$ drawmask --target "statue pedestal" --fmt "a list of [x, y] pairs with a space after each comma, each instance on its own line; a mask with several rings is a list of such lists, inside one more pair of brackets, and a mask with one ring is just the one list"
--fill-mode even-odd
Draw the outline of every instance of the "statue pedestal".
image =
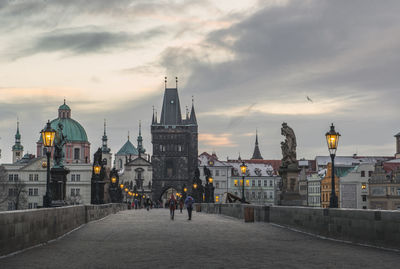
[[287, 166], [280, 166], [279, 173], [282, 179], [282, 190], [279, 198], [278, 204], [286, 206], [300, 206], [304, 205], [303, 199], [299, 192], [299, 180], [298, 178], [300, 170], [296, 162]]
[[63, 167], [53, 167], [51, 170], [51, 182], [50, 186], [52, 194], [52, 206], [54, 207], [63, 206], [67, 203], [65, 201], [66, 195], [66, 183], [67, 179], [66, 175], [70, 172], [69, 170]]

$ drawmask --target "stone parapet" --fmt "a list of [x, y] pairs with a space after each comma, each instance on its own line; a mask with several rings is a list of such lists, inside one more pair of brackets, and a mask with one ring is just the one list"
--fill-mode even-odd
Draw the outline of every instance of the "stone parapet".
[[[201, 204], [201, 208], [204, 213], [220, 214], [239, 219], [244, 219], [245, 215], [249, 218], [248, 213], [254, 211], [252, 219], [257, 222], [269, 222], [297, 229], [309, 233], [331, 238], [354, 242], [357, 243], [400, 249], [400, 211], [378, 210], [348, 209], [328, 209], [309, 207], [281, 206], [247, 205], [246, 204]], [[255, 209], [245, 213], [247, 207]]]
[[127, 204], [104, 204], [102, 205], [81, 205], [52, 208], [47, 208], [27, 210], [9, 211], [0, 212], [0, 256], [43, 243], [47, 242], [60, 236], [88, 222], [99, 219], [122, 210], [127, 210]]

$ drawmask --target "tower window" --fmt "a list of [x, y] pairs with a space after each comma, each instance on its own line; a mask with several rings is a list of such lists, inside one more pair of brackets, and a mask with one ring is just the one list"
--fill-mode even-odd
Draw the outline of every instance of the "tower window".
[[171, 160], [167, 160], [166, 165], [166, 177], [172, 177], [174, 174], [174, 170], [173, 161]]
[[79, 148], [75, 148], [74, 151], [74, 160], [79, 160], [80, 158], [80, 149]]
[[122, 159], [119, 159], [119, 168], [122, 169]]

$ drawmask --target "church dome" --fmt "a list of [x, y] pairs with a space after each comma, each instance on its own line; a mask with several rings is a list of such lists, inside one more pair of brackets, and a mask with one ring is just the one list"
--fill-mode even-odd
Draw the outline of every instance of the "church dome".
[[[63, 132], [64, 136], [66, 136], [67, 141], [72, 142], [88, 142], [88, 140], [86, 132], [82, 125], [70, 117], [71, 115], [71, 110], [68, 105], [65, 104], [65, 100], [64, 99], [64, 104], [60, 106], [58, 110], [59, 112], [59, 117], [51, 121], [51, 126], [54, 130], [58, 130], [58, 125], [60, 122], [63, 126]], [[39, 141], [42, 142], [42, 137], [40, 137]]]

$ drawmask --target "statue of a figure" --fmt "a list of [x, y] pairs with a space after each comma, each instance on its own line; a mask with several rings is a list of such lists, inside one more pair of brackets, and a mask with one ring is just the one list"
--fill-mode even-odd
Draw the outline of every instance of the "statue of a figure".
[[210, 177], [211, 177], [211, 173], [209, 169], [204, 165], [203, 170], [205, 176], [208, 181], [209, 176]]
[[67, 140], [67, 136], [64, 135], [62, 131], [63, 129], [63, 125], [60, 123], [58, 123], [58, 127], [56, 131], [54, 145], [55, 145], [54, 156], [54, 160], [55, 164], [54, 167], [64, 167], [63, 161], [65, 156], [65, 154], [63, 148]]
[[287, 138], [282, 142], [281, 141], [282, 156], [283, 154], [282, 162], [282, 166], [287, 166], [294, 163], [297, 163], [296, 148], [297, 147], [296, 138], [293, 129], [288, 126], [286, 122], [282, 123], [281, 134]]
[[200, 177], [200, 172], [198, 168], [196, 168], [195, 173], [195, 179], [199, 179]]

